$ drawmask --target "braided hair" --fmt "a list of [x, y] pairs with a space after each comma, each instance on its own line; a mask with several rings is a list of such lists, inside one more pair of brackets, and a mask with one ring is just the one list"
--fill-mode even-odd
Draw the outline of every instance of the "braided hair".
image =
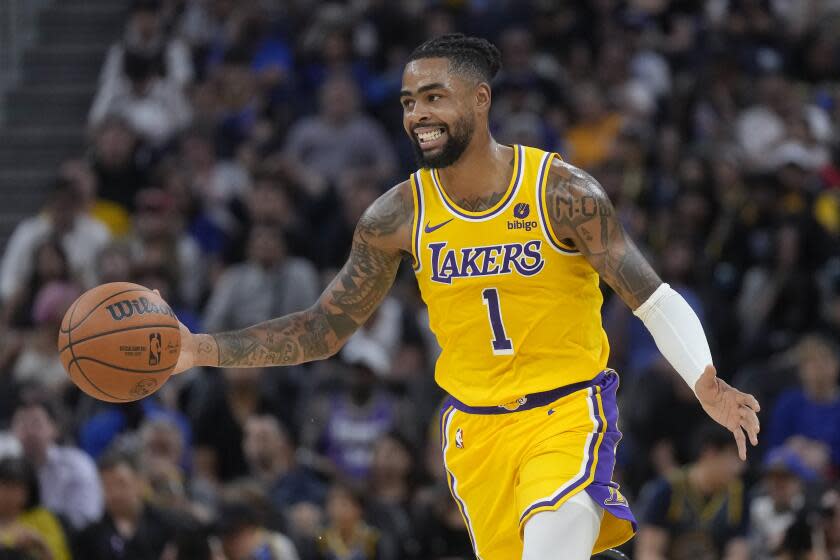
[[467, 36], [461, 33], [450, 33], [433, 38], [423, 43], [414, 50], [409, 57], [409, 62], [415, 60], [426, 58], [445, 58], [449, 60], [451, 70], [461, 74], [468, 74], [480, 81], [491, 82], [501, 68], [501, 56], [499, 50], [491, 42], [479, 37]]

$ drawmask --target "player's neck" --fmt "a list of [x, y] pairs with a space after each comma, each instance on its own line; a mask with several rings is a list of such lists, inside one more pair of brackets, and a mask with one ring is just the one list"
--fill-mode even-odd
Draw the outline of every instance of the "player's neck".
[[509, 183], [513, 157], [512, 149], [496, 142], [486, 131], [483, 138], [474, 138], [456, 163], [438, 170], [444, 187], [448, 195], [455, 200], [479, 197], [506, 190]]

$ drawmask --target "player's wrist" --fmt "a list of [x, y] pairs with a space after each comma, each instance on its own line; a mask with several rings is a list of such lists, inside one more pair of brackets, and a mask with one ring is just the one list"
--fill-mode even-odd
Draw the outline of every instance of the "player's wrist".
[[214, 337], [209, 334], [193, 334], [191, 344], [193, 351], [193, 367], [213, 367], [218, 366], [219, 362], [218, 350], [218, 346]]

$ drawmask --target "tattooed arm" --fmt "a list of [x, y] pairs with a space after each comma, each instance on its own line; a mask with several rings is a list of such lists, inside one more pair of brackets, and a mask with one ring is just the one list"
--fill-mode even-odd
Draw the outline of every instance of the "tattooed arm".
[[563, 241], [579, 250], [606, 282], [631, 309], [635, 310], [650, 297], [662, 282], [623, 228], [607, 195], [599, 183], [586, 172], [556, 159], [551, 166], [546, 195], [551, 225], [556, 235]]
[[601, 185], [587, 173], [564, 162], [556, 161], [552, 164], [546, 193], [551, 227], [561, 240], [577, 248], [592, 266], [644, 323], [652, 335], [660, 351], [694, 391], [707, 414], [734, 434], [740, 457], [746, 460], [746, 437], [757, 446], [759, 402], [751, 395], [742, 393], [717, 377], [706, 337], [699, 319], [684, 299], [661, 280], [626, 233]]
[[389, 291], [403, 255], [410, 245], [410, 227], [413, 210], [411, 195], [405, 182], [384, 194], [368, 208], [357, 224], [349, 257], [345, 265], [313, 306], [305, 310], [261, 323], [245, 329], [217, 334], [191, 334], [182, 325], [182, 352], [175, 371], [179, 372], [194, 366], [249, 367], [292, 365], [328, 357], [336, 353], [355, 330], [367, 320]]

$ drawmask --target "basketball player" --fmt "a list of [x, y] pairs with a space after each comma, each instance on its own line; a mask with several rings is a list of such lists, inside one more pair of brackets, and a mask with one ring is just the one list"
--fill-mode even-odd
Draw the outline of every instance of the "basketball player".
[[616, 394], [618, 375], [607, 367], [609, 345], [601, 324], [599, 279], [603, 279], [648, 327], [662, 353], [691, 387], [708, 415], [734, 433], [741, 459], [746, 459], [746, 436], [755, 446], [759, 429], [757, 400], [717, 378], [701, 323], [683, 298], [660, 280], [622, 228], [615, 210], [597, 180], [555, 155], [531, 147], [501, 145], [492, 138], [488, 126], [492, 80], [500, 66], [498, 49], [483, 39], [454, 34], [435, 38], [416, 48], [404, 70], [401, 95], [405, 130], [414, 144], [421, 169], [377, 199], [359, 220], [347, 263], [312, 308], [234, 332], [192, 335], [184, 329], [183, 348], [177, 371], [195, 366], [254, 367], [297, 364], [334, 355], [386, 296], [402, 258], [410, 257], [442, 352], [436, 366], [436, 380], [449, 394], [441, 416], [443, 455], [451, 491], [468, 528], [476, 556], [482, 560], [588, 559], [590, 555], [630, 539], [636, 525], [627, 503], [611, 479], [618, 440]]

